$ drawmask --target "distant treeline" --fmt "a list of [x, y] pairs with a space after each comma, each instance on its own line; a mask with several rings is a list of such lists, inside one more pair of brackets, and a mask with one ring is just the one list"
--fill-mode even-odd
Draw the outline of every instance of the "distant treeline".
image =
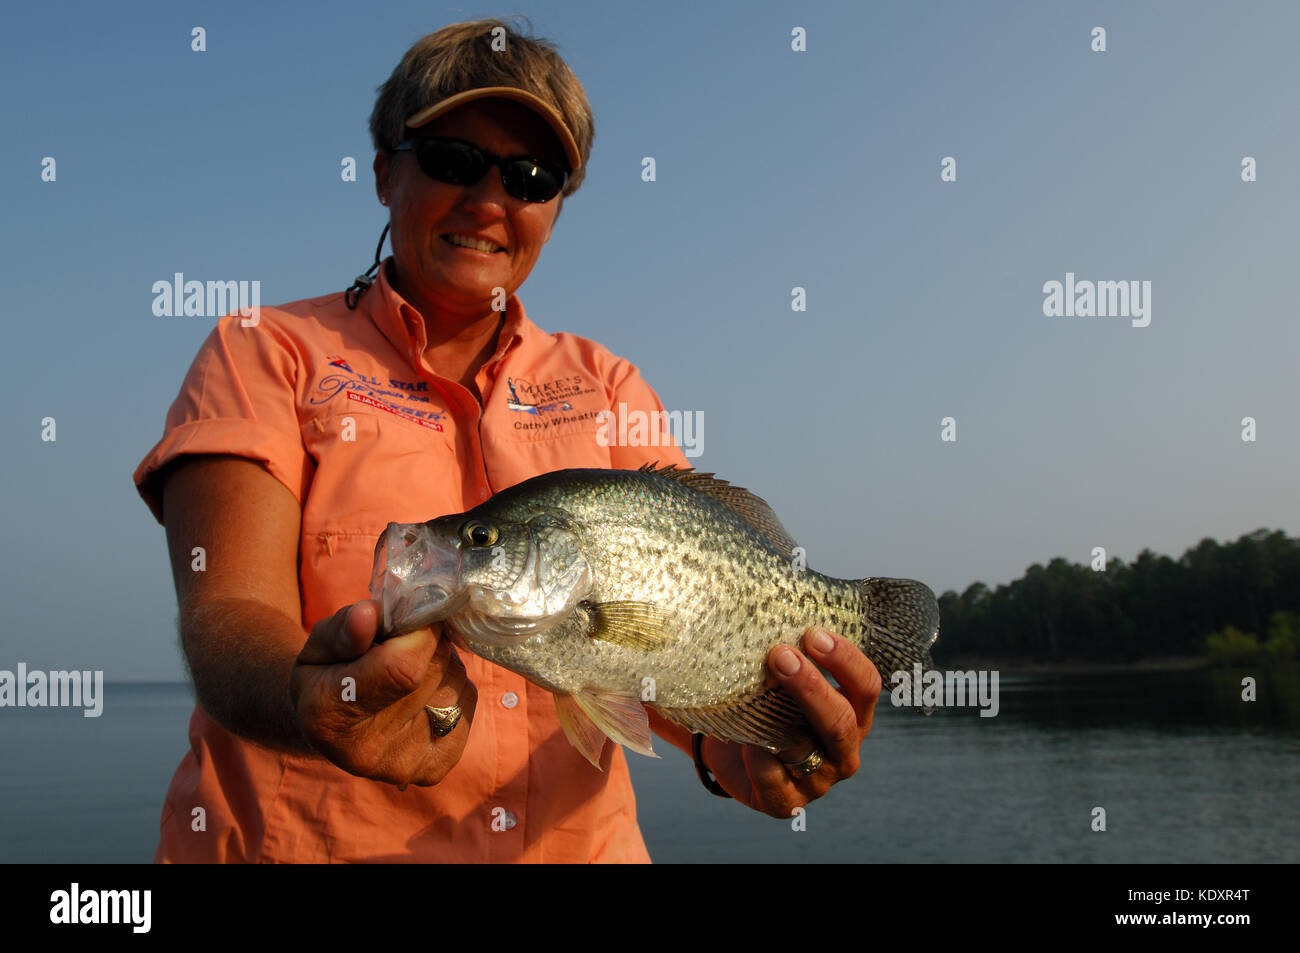
[[1226, 545], [1207, 538], [1176, 560], [1144, 549], [1131, 564], [1111, 556], [1102, 572], [1061, 558], [1031, 566], [1023, 577], [993, 590], [977, 581], [959, 595], [950, 589], [940, 597], [941, 629], [933, 652], [936, 662], [960, 656], [1009, 657], [1048, 661], [1131, 661], [1144, 658], [1206, 655], [1229, 628], [1256, 635], [1262, 645], [1267, 633], [1289, 630], [1293, 617], [1274, 614], [1300, 610], [1300, 541], [1281, 532], [1260, 529]]

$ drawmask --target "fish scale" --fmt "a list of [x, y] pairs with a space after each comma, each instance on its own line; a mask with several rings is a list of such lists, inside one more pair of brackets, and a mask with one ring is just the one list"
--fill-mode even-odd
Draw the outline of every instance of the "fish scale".
[[566, 470], [545, 474], [506, 490], [467, 512], [409, 526], [392, 523], [378, 543], [372, 593], [383, 601], [392, 633], [441, 620], [470, 650], [553, 691], [567, 735], [595, 765], [605, 736], [651, 754], [649, 730], [642, 703], [684, 728], [776, 751], [809, 740], [812, 734], [803, 714], [766, 671], [766, 655], [776, 643], [797, 644], [808, 627], [822, 626], [856, 643], [888, 679], [890, 672], [930, 666], [928, 648], [938, 633], [938, 610], [931, 589], [916, 581], [891, 579], [844, 580], [794, 566], [794, 542], [764, 501], [740, 488], [696, 471], [644, 468], [638, 471]]

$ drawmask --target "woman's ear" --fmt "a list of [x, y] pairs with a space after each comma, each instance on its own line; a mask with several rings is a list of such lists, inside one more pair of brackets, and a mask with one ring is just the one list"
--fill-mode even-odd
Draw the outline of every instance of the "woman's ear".
[[382, 152], [377, 152], [372, 167], [375, 174], [375, 180], [376, 192], [381, 205], [388, 206], [388, 197], [391, 192], [390, 176], [391, 172], [391, 156]]

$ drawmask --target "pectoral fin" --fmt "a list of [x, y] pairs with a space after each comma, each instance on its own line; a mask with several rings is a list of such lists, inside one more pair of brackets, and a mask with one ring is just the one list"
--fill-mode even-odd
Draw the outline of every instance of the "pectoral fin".
[[571, 695], [557, 695], [556, 699], [560, 722], [570, 742], [594, 765], [598, 767], [605, 737], [643, 755], [658, 758], [652, 748], [652, 735], [645, 710], [638, 696], [588, 690], [584, 690]]
[[627, 647], [647, 651], [658, 651], [676, 642], [680, 635], [673, 626], [673, 613], [654, 604], [622, 600], [588, 604], [592, 622], [591, 637]]

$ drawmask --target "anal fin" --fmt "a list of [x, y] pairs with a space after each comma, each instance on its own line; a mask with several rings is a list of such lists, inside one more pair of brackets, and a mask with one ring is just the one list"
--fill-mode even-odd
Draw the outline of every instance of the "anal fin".
[[796, 746], [812, 735], [812, 730], [794, 698], [780, 686], [763, 689], [748, 698], [741, 698], [732, 703], [694, 708], [668, 708], [656, 706], [656, 711], [666, 719], [690, 730], [737, 743], [753, 745], [776, 751]]
[[558, 718], [566, 736], [572, 745], [597, 769], [601, 771], [600, 761], [607, 738], [604, 732], [585, 714], [572, 695], [564, 695], [556, 694], [555, 699]]
[[569, 740], [590, 762], [598, 767], [605, 737], [647, 757], [659, 757], [652, 749], [652, 734], [644, 707], [637, 696], [585, 689], [570, 695], [556, 695], [557, 710], [561, 724]]

